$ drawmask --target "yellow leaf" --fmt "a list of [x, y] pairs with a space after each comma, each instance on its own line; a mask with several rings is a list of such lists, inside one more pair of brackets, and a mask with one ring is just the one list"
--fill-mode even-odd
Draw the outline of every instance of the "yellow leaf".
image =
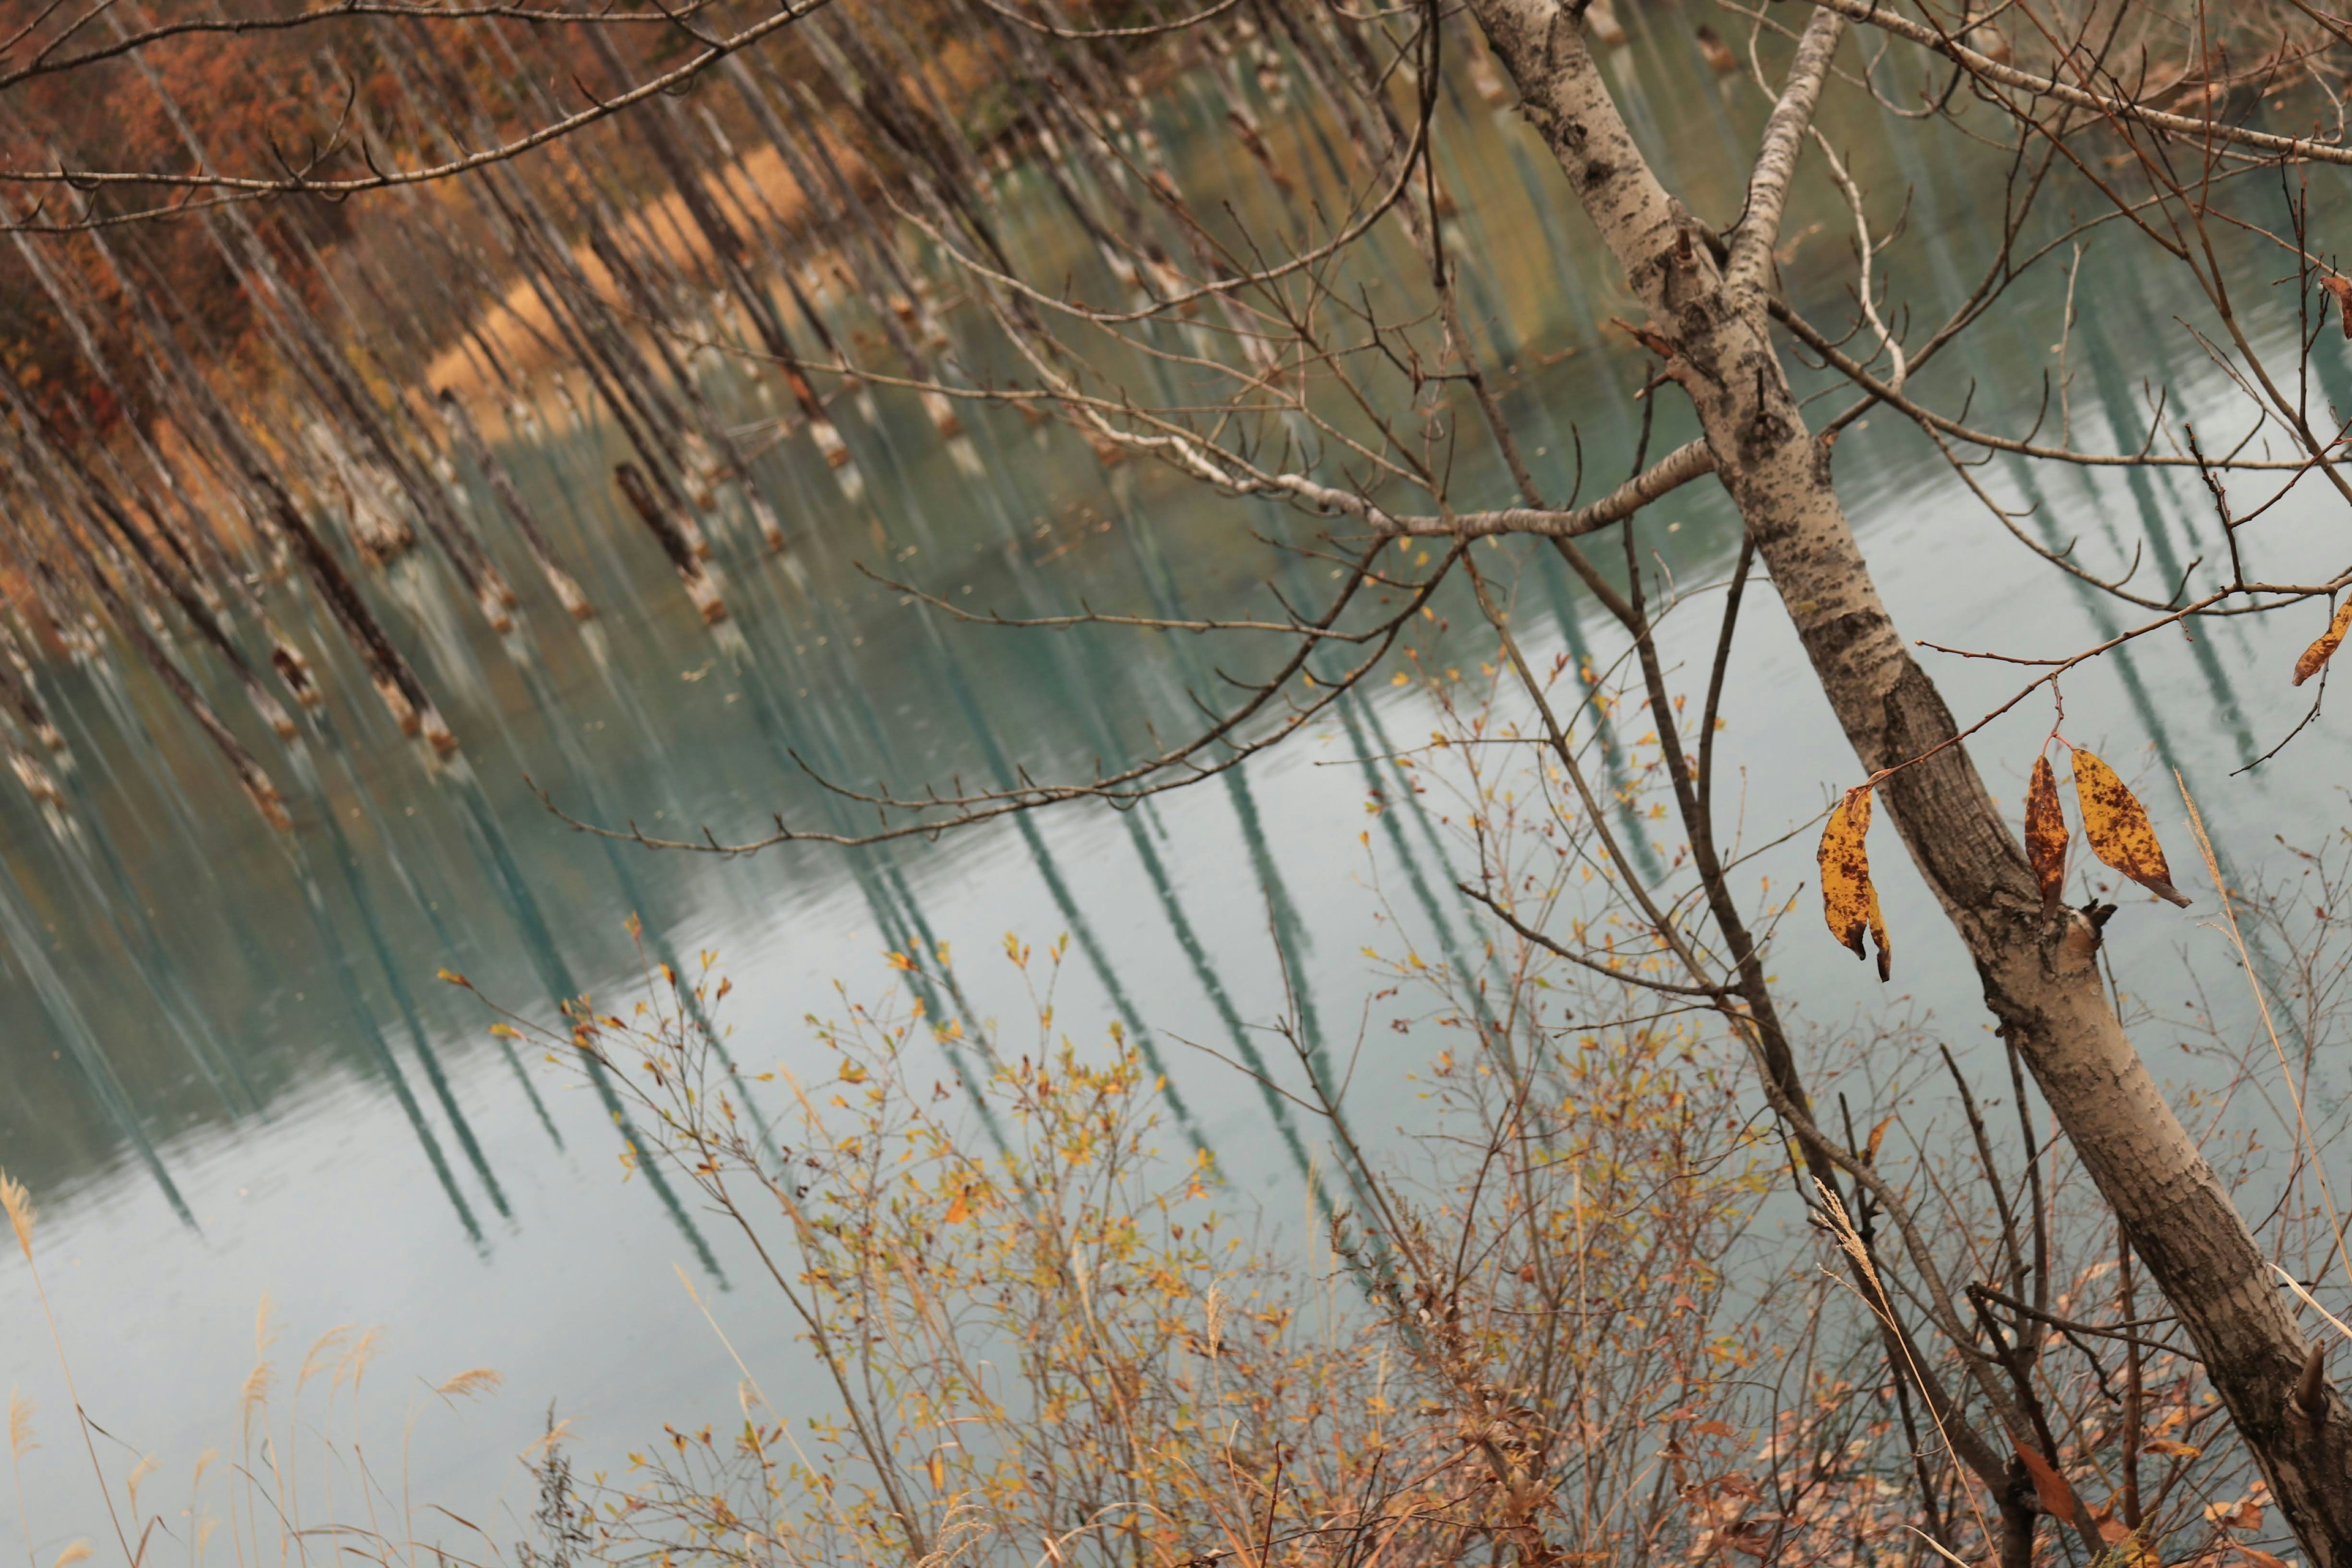
[[927, 1469], [934, 1491], [943, 1491], [945, 1488], [945, 1468], [943, 1458], [935, 1449], [928, 1458]]
[[[2293, 685], [2301, 686], [2328, 662], [2352, 629], [2352, 597], [2348, 597], [2336, 611], [2327, 629], [2304, 651], [2297, 660], [2293, 679]], [[2347, 295], [2347, 301], [2352, 301], [2352, 295]]]
[[2172, 885], [2166, 859], [2147, 812], [2113, 768], [2093, 753], [2077, 748], [2074, 754], [2074, 776], [2085, 838], [2102, 861], [2168, 901], [2186, 908], [2191, 901]]
[[2046, 755], [2037, 756], [2027, 793], [2024, 832], [2027, 853], [2038, 883], [2045, 913], [2056, 910], [2062, 896], [2069, 835], [2059, 799], [2053, 772]]
[[2195, 1458], [2201, 1456], [2202, 1449], [2198, 1446], [2168, 1438], [2155, 1438], [2142, 1444], [2142, 1452], [2174, 1458]]
[[1878, 974], [1883, 984], [1891, 973], [1891, 953], [1877, 895], [1870, 875], [1865, 843], [1871, 817], [1872, 795], [1867, 786], [1849, 790], [1829, 816], [1817, 852], [1827, 925], [1834, 937], [1859, 957], [1867, 957], [1863, 938], [1866, 930], [1876, 946]]

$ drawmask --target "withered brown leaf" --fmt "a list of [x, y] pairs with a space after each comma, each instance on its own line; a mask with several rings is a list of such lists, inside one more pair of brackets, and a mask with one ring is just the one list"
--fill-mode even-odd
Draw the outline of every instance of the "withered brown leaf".
[[2032, 770], [2025, 805], [2024, 836], [2029, 859], [2038, 884], [2045, 912], [2054, 910], [2061, 900], [2069, 835], [2060, 802], [2053, 771], [2046, 755], [2038, 756]]
[[2331, 273], [2318, 278], [2318, 284], [2336, 300], [2339, 309], [2343, 330], [2347, 340], [2352, 340], [2352, 279], [2339, 274]]
[[2032, 1479], [2037, 1498], [2045, 1512], [2057, 1519], [2073, 1523], [2079, 1516], [2079, 1504], [2070, 1485], [2061, 1472], [2032, 1447], [2021, 1445], [2015, 1450]]
[[2327, 629], [2305, 649], [2298, 658], [2292, 683], [2299, 687], [2327, 664], [2352, 629], [2352, 595], [2347, 595], [2346, 601], [2336, 611]]

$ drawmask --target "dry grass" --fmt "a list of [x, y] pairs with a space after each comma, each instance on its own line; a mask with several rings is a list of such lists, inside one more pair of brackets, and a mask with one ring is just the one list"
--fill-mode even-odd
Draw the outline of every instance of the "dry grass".
[[[155, 1498], [169, 1468], [162, 1456], [138, 1453], [119, 1475], [101, 1461], [96, 1436], [119, 1449], [121, 1438], [100, 1432], [74, 1384], [73, 1363], [41, 1278], [35, 1239], [36, 1210], [24, 1186], [0, 1172], [0, 1195], [38, 1290], [84, 1455], [123, 1568], [146, 1568], [160, 1553], [184, 1554], [188, 1568], [204, 1568], [212, 1540], [225, 1525], [236, 1568], [304, 1562], [324, 1542], [340, 1556], [410, 1568], [433, 1561], [445, 1568], [468, 1568], [472, 1561], [446, 1541], [448, 1516], [410, 1497], [408, 1440], [435, 1407], [488, 1394], [499, 1385], [498, 1373], [471, 1369], [442, 1382], [407, 1414], [397, 1477], [382, 1476], [363, 1457], [361, 1390], [379, 1342], [376, 1331], [337, 1327], [313, 1341], [297, 1365], [282, 1409], [272, 1402], [280, 1386], [276, 1314], [266, 1295], [256, 1311], [254, 1364], [241, 1383], [231, 1461], [209, 1447], [186, 1470], [184, 1493]], [[33, 1402], [12, 1390], [8, 1415], [9, 1457], [20, 1528], [29, 1551], [43, 1531], [26, 1488], [27, 1462], [38, 1448]], [[75, 1539], [47, 1567], [68, 1568], [96, 1554], [89, 1539]], [[476, 1541], [485, 1568], [499, 1560], [494, 1542]]]

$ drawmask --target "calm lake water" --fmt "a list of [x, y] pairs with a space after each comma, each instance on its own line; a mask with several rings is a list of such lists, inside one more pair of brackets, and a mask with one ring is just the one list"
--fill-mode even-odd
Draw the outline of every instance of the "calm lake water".
[[[1246, 533], [1299, 525], [1146, 469], [1107, 479], [1082, 443], [983, 414], [972, 422], [991, 478], [970, 481], [930, 442], [917, 409], [882, 395], [878, 427], [841, 410], [873, 494], [850, 507], [801, 441], [762, 459], [803, 576], [762, 561], [746, 530], [719, 543], [745, 653], [714, 644], [645, 532], [616, 511], [603, 431], [510, 447], [604, 616], [583, 635], [512, 554], [526, 632], [502, 647], [421, 559], [371, 586], [466, 745], [467, 766], [435, 775], [393, 738], [322, 622], [302, 628], [342, 694], [299, 760], [255, 738], [299, 819], [290, 839], [263, 828], [188, 724], [143, 676], [52, 668], [43, 679], [80, 763], [68, 786], [79, 835], [62, 843], [15, 791], [0, 798], [0, 1163], [35, 1191], [50, 1293], [89, 1414], [181, 1486], [197, 1453], [229, 1437], [265, 1292], [286, 1323], [285, 1355], [336, 1323], [386, 1327], [372, 1396], [394, 1415], [432, 1381], [473, 1365], [506, 1375], [499, 1396], [419, 1427], [415, 1489], [467, 1512], [524, 1495], [511, 1458], [556, 1405], [597, 1465], [658, 1428], [729, 1411], [738, 1372], [677, 1278], [682, 1268], [772, 1394], [798, 1386], [790, 1329], [712, 1218], [624, 1173], [612, 1121], [571, 1076], [500, 1045], [478, 1000], [435, 981], [443, 966], [534, 1017], [565, 994], [625, 996], [640, 973], [632, 911], [655, 958], [718, 952], [744, 1068], [825, 1069], [806, 1018], [890, 992], [889, 950], [950, 943], [976, 1015], [1019, 1022], [1026, 1007], [996, 944], [1072, 934], [1060, 1018], [1082, 1040], [1118, 1021], [1162, 1058], [1191, 1131], [1220, 1154], [1235, 1206], [1297, 1212], [1297, 1158], [1257, 1089], [1184, 1041], [1247, 1052], [1282, 1009], [1285, 955], [1327, 1040], [1373, 1031], [1357, 1082], [1368, 1122], [1405, 1123], [1434, 1034], [1395, 1033], [1366, 949], [1475, 952], [1481, 930], [1453, 892], [1455, 831], [1378, 755], [1432, 730], [1427, 693], [1385, 681], [1276, 755], [1127, 815], [1078, 807], [877, 852], [795, 846], [740, 861], [652, 853], [572, 834], [542, 809], [526, 777], [585, 817], [749, 837], [771, 819], [848, 824], [793, 759], [860, 784], [1072, 776], [1180, 730], [1223, 653], [1181, 637], [1032, 636], [932, 622], [856, 570], [866, 562], [980, 608], [1264, 611], [1287, 567]], [[1566, 494], [1575, 441], [1605, 485], [1631, 462], [1640, 363], [1607, 318], [1634, 315], [1536, 142], [1463, 84], [1441, 148], [1478, 313], [1545, 483]], [[2326, 716], [2276, 764], [2235, 776], [2303, 714], [2286, 673], [2323, 617], [2317, 610], [2151, 639], [2067, 679], [2068, 732], [2142, 779], [2182, 871], [2193, 858], [2164, 779], [2181, 768], [2242, 873], [2284, 863], [2273, 835], [2314, 845], [2345, 823], [2341, 723]], [[2008, 538], [1922, 441], [1882, 415], [1838, 445], [1838, 480], [1901, 626], [1931, 642], [2060, 655], [2125, 624]], [[2071, 416], [2085, 446], [2136, 446], [2150, 386], [2222, 421], [2228, 390], [2175, 318], [2205, 319], [2186, 280], [2102, 230], [2077, 300]], [[1909, 194], [1908, 231], [1882, 261], [1917, 322], [1941, 319], [1985, 266], [2002, 171], [1944, 136], [1845, 101], [1826, 121], [1885, 224]], [[1749, 616], [1725, 710], [1751, 841], [1801, 824], [1858, 773], [1769, 594]], [[1717, 85], [1673, 9], [1627, 6], [1635, 43], [1611, 62], [1636, 129], [1697, 212], [1725, 223], [1764, 106], [1753, 89]], [[1824, 1027], [1927, 1009], [1964, 1048], [1987, 1037], [1968, 964], [1916, 877], [1888, 848], [1881, 858], [1898, 983], [1883, 991], [1822, 936], [1808, 900], [1783, 933], [1775, 968]], [[2151, 578], [2218, 553], [2218, 529], [2192, 473], [2026, 472], [2002, 459], [1979, 473], [2097, 566], [2147, 549]], [[100, 1526], [28, 1279], [0, 1257], [0, 1378], [45, 1411], [28, 1535], [47, 1551]], [[2022, 431], [2054, 373], [2065, 278], [2053, 267], [1914, 385]], [[2133, 900], [2110, 932], [2126, 986], [2178, 1005], [2183, 951], [2222, 971], [2218, 938], [2187, 913]], [[1847, 216], [1815, 185], [1791, 219], [1782, 264], [1792, 293], [1822, 321], [1842, 321], [1853, 268]], [[1701, 482], [1654, 509], [1646, 535], [1685, 584], [1720, 578], [1738, 535], [1720, 492]], [[2264, 575], [2317, 577], [2341, 570], [2342, 505], [2309, 485], [2262, 525]], [[1192, 82], [1153, 110], [1195, 191], [1257, 176], [1217, 166], [1223, 102]], [[1598, 610], [1539, 564], [1520, 577], [1521, 626], [1536, 646], [1608, 648]], [[1974, 743], [1997, 795], [2014, 802], [2051, 711], [2035, 697]], [[2272, 258], [2243, 253], [2263, 346], [2289, 353], [2296, 325]], [[1964, 719], [2009, 695], [2016, 671], [1929, 656]], [[1759, 866], [1781, 887], [1810, 876], [1809, 832]], [[2319, 390], [2352, 404], [2342, 342], [2321, 342]], [[1020, 182], [1039, 247], [1063, 242], [1034, 175]], [[1294, 126], [1275, 140], [1296, 167], [1324, 155]], [[1656, 440], [1689, 433], [1668, 405]]]

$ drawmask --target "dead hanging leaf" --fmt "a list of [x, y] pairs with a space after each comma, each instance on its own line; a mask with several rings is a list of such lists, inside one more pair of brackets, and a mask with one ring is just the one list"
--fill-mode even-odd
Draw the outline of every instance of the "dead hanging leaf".
[[2037, 758], [2032, 773], [2025, 807], [2024, 834], [2029, 859], [2037, 880], [2045, 912], [2055, 910], [2061, 900], [2069, 835], [2057, 793], [2053, 771], [2045, 754]]
[[2344, 604], [2337, 609], [2327, 629], [2304, 651], [2297, 660], [2293, 679], [2293, 685], [2300, 686], [2326, 666], [2352, 630], [2352, 596], [2347, 596]]
[[2344, 331], [2347, 340], [2352, 340], [2352, 279], [2337, 274], [2322, 276], [2318, 280], [2320, 286], [2335, 298], [2339, 309]]
[[1865, 842], [1871, 817], [1872, 794], [1866, 786], [1849, 790], [1829, 816], [1817, 853], [1827, 926], [1839, 942], [1860, 957], [1867, 957], [1863, 935], [1866, 931], [1876, 947], [1879, 978], [1885, 983], [1891, 973], [1891, 954], [1876, 891], [1870, 877]]
[[1874, 886], [1870, 890], [1868, 917], [1870, 934], [1876, 952], [1876, 966], [1878, 977], [1882, 984], [1887, 983], [1891, 974], [1891, 951], [1876, 890]]
[[2057, 1519], [2071, 1522], [2079, 1517], [2079, 1506], [2069, 1484], [2062, 1474], [2040, 1454], [2031, 1447], [2021, 1446], [2015, 1450], [2032, 1478], [2037, 1497], [2044, 1511]]
[[2250, 1497], [2226, 1502], [2210, 1503], [2204, 1508], [2204, 1517], [2208, 1521], [2224, 1529], [2256, 1531], [2263, 1526], [2263, 1508]]
[[2170, 902], [2185, 908], [2192, 901], [2173, 887], [2165, 857], [2146, 810], [2110, 765], [2089, 752], [2078, 749], [2074, 752], [2074, 774], [2080, 813], [2087, 841], [2102, 861]]
[[1874, 1165], [1886, 1133], [1896, 1116], [1890, 1115], [1874, 1127], [1869, 1135], [1864, 1159], [1864, 1163]]
[[1829, 815], [1817, 852], [1826, 922], [1832, 935], [1858, 956], [1864, 956], [1864, 934], [1867, 927], [1871, 886], [1864, 842], [1870, 819], [1871, 798], [1867, 791], [1849, 791]]

